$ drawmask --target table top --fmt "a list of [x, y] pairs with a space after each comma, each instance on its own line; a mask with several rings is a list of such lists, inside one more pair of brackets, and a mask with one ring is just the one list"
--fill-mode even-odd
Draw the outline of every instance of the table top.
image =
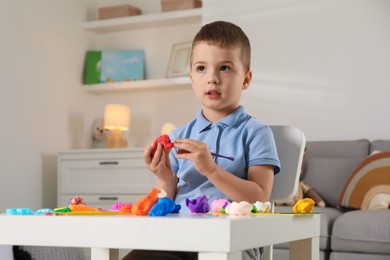
[[210, 214], [173, 214], [161, 217], [125, 215], [83, 216], [47, 216], [31, 215], [25, 216], [0, 214], [0, 244], [10, 244], [48, 246], [91, 247], [110, 248], [129, 248], [163, 250], [205, 251], [231, 252], [250, 248], [320, 236], [320, 215], [316, 214], [308, 215], [280, 214], [257, 214], [246, 216], [218, 215]]

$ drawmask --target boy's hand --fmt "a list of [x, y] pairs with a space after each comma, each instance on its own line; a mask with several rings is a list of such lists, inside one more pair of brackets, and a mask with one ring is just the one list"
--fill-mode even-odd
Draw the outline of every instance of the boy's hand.
[[147, 165], [148, 169], [154, 173], [157, 178], [156, 188], [161, 190], [162, 189], [166, 191], [169, 198], [174, 199], [175, 196], [178, 179], [175, 173], [172, 172], [168, 154], [169, 152], [164, 149], [162, 144], [158, 143], [157, 148], [154, 152], [154, 156], [151, 156], [152, 150], [154, 150], [155, 144], [156, 141], [145, 147], [144, 154], [144, 160]]
[[148, 167], [148, 169], [154, 173], [158, 179], [163, 180], [166, 178], [166, 175], [171, 175], [170, 163], [168, 155], [161, 144], [157, 144], [157, 148], [154, 153], [153, 157], [151, 157], [151, 155], [154, 145], [155, 147], [155, 142], [154, 142], [150, 145], [146, 146], [145, 150], [144, 151], [144, 160]]
[[177, 159], [185, 159], [189, 160], [193, 163], [195, 167], [203, 176], [207, 177], [215, 171], [218, 166], [214, 161], [212, 157], [208, 147], [205, 143], [201, 142], [191, 139], [176, 139], [174, 143], [174, 147], [180, 149], [176, 155]]

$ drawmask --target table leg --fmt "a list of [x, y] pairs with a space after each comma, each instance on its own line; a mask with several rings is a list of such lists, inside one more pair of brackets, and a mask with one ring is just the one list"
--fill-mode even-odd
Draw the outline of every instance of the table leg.
[[119, 260], [119, 249], [110, 249], [110, 260]]
[[315, 238], [310, 238], [301, 240], [293, 241], [290, 242], [290, 260], [318, 260], [319, 258], [319, 237], [313, 237]]
[[118, 260], [119, 258], [119, 251], [118, 249], [100, 248], [91, 248], [91, 260]]
[[260, 260], [273, 260], [273, 245], [267, 245], [269, 246], [264, 246], [263, 248], [263, 252], [262, 252]]
[[228, 253], [213, 253], [199, 252], [198, 255], [198, 260], [241, 260], [242, 258], [242, 252], [240, 251], [236, 252]]

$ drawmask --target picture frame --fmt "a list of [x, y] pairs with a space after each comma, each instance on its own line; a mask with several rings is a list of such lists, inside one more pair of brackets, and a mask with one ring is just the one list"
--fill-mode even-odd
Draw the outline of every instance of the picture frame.
[[167, 73], [167, 77], [170, 78], [175, 77], [186, 76], [189, 74], [190, 70], [190, 59], [192, 42], [185, 42], [181, 43], [173, 44], [172, 48], [169, 61]]

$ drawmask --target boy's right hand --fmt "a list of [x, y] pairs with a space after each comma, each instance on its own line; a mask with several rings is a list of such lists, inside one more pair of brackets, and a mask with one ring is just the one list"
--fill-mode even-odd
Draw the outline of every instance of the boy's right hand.
[[168, 152], [164, 149], [162, 144], [158, 143], [155, 151], [153, 156], [151, 156], [152, 151], [155, 145], [156, 141], [151, 144], [147, 146], [144, 151], [144, 160], [147, 165], [148, 169], [154, 173], [157, 178], [156, 188], [165, 190], [167, 193], [169, 198], [174, 199], [175, 196], [178, 179], [175, 173], [172, 173], [169, 159]]
[[151, 144], [146, 146], [144, 152], [144, 160], [148, 167], [148, 169], [154, 173], [158, 179], [163, 180], [165, 179], [167, 174], [171, 175], [172, 174], [170, 164], [168, 153], [164, 150], [163, 146], [159, 143], [157, 144], [157, 148], [154, 153], [152, 157], [151, 155], [156, 141]]

